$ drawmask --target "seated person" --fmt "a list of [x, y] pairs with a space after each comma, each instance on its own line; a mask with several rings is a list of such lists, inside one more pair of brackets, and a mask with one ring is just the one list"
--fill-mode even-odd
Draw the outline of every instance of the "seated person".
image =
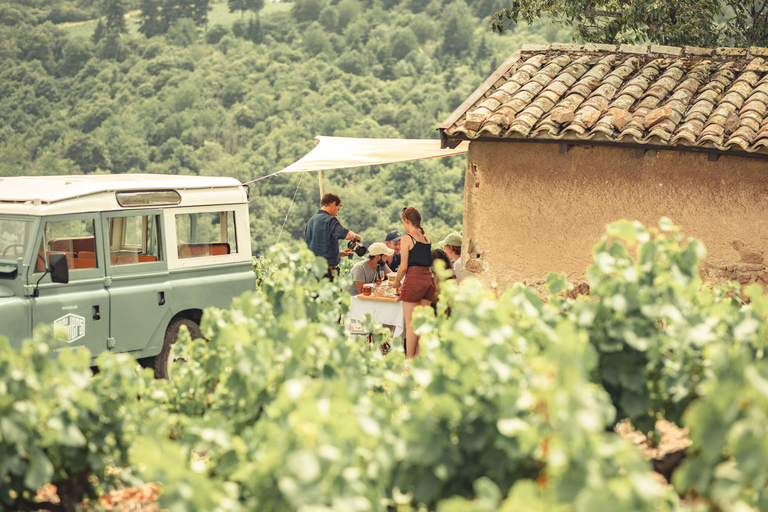
[[441, 261], [443, 263], [442, 268], [444, 270], [449, 270], [453, 274], [447, 278], [450, 279], [456, 279], [456, 276], [453, 270], [453, 263], [448, 255], [444, 250], [437, 248], [430, 251], [433, 259], [433, 272], [435, 273], [435, 277], [438, 278], [437, 272], [435, 271], [438, 267], [438, 261]]
[[[441, 280], [438, 275], [438, 268], [442, 274], [447, 270], [450, 274], [446, 279], [451, 280], [449, 279], [457, 280], [456, 276], [454, 273], [451, 259], [444, 250], [438, 248], [431, 250], [431, 255], [433, 259], [433, 263], [432, 267], [437, 283], [437, 291], [435, 294], [435, 301], [431, 303], [432, 308], [436, 311], [437, 303], [439, 299]], [[450, 317], [450, 307], [447, 307], [446, 314]]]
[[349, 289], [351, 295], [356, 296], [362, 292], [364, 284], [374, 283], [377, 271], [382, 272], [386, 280], [386, 273], [392, 272], [386, 263], [386, 257], [395, 254], [393, 250], [388, 248], [384, 243], [377, 242], [370, 245], [368, 249], [368, 258], [355, 264], [351, 270], [350, 274], [354, 282]]
[[385, 245], [394, 251], [394, 255], [386, 257], [386, 262], [393, 272], [397, 271], [400, 265], [401, 259], [400, 249], [402, 234], [396, 230], [388, 233], [385, 238]]
[[461, 279], [460, 273], [461, 269], [461, 256], [462, 236], [457, 233], [451, 233], [443, 240], [438, 244], [443, 247], [445, 252], [453, 262], [453, 267], [455, 278], [459, 284]]

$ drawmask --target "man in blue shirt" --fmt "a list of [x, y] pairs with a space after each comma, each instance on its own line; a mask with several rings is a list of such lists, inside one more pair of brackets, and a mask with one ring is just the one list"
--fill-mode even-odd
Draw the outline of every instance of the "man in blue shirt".
[[347, 228], [343, 227], [337, 218], [339, 210], [343, 206], [340, 197], [334, 194], [328, 193], [321, 198], [321, 207], [315, 215], [309, 220], [305, 229], [305, 240], [309, 248], [315, 255], [323, 257], [328, 261], [329, 270], [326, 276], [333, 281], [333, 277], [338, 275], [338, 267], [341, 257], [349, 254], [350, 250], [339, 251], [338, 240], [353, 240], [360, 241], [361, 237]]

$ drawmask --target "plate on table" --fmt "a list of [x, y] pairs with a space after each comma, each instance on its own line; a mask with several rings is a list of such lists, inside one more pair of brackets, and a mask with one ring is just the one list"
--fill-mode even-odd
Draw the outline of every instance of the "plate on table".
[[358, 293], [357, 297], [362, 299], [369, 300], [385, 301], [392, 302], [397, 302], [398, 297], [396, 296], [387, 295], [383, 296], [366, 296]]

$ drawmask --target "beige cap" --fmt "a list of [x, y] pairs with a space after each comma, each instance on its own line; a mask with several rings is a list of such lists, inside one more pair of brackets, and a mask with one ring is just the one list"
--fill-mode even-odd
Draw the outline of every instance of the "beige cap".
[[394, 254], [394, 250], [389, 248], [383, 243], [379, 242], [374, 242], [376, 243], [371, 244], [368, 248], [369, 255], [373, 256], [380, 255], [385, 255], [390, 256]]
[[446, 246], [444, 245], [456, 246], [458, 247], [462, 245], [462, 236], [457, 233], [451, 233], [445, 237], [445, 239], [439, 242], [439, 246]]

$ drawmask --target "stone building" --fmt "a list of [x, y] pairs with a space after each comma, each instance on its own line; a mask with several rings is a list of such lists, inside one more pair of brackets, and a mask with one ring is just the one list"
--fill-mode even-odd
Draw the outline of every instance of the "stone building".
[[622, 219], [635, 220], [656, 227], [661, 217], [671, 218], [687, 235], [703, 241], [708, 255], [700, 270], [707, 281], [737, 280], [744, 285], [754, 282], [768, 283], [768, 271], [764, 257], [768, 252], [768, 48], [741, 49], [615, 45], [523, 45], [439, 127], [444, 148], [463, 140], [470, 140], [465, 181], [463, 275], [473, 275], [487, 284], [522, 282], [541, 289], [548, 272], [566, 272], [571, 283], [583, 284], [587, 267], [592, 263], [591, 251], [609, 223]]

